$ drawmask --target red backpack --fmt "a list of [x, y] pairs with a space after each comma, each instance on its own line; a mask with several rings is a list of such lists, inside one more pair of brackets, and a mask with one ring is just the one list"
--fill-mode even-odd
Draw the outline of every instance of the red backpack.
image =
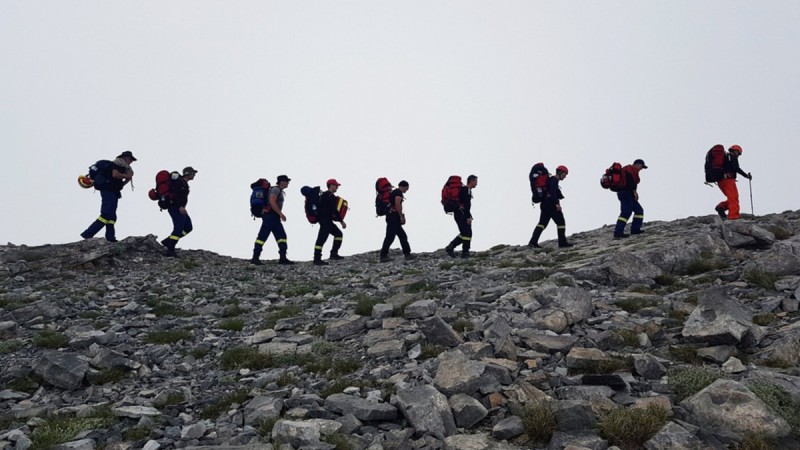
[[391, 208], [391, 196], [392, 186], [388, 179], [383, 177], [377, 179], [375, 185], [376, 195], [375, 204], [377, 216], [383, 216], [387, 215]]
[[547, 181], [549, 176], [549, 172], [542, 162], [534, 164], [529, 174], [529, 180], [532, 193], [532, 203], [540, 203], [546, 197], [547, 189]]
[[158, 205], [161, 210], [168, 209], [171, 205], [170, 188], [173, 182], [180, 178], [180, 173], [176, 171], [170, 172], [166, 170], [161, 170], [156, 175], [156, 187], [148, 191], [148, 197], [152, 200], [158, 202]]
[[725, 172], [724, 167], [725, 165], [726, 153], [723, 145], [718, 144], [714, 146], [707, 152], [705, 162], [705, 176], [706, 182], [710, 183], [717, 182], [723, 179]]
[[442, 197], [441, 202], [443, 206], [445, 213], [453, 213], [461, 207], [460, 200], [460, 192], [463, 185], [462, 180], [460, 176], [453, 175], [449, 177], [442, 190]]
[[618, 192], [624, 188], [626, 184], [626, 178], [622, 171], [622, 165], [618, 162], [614, 162], [605, 172], [600, 181], [600, 185], [605, 189], [609, 189], [614, 192]]

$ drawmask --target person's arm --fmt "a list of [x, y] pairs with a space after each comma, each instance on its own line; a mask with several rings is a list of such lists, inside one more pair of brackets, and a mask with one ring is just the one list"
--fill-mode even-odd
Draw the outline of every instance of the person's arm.
[[398, 215], [399, 215], [401, 224], [405, 224], [405, 217], [403, 211], [403, 205], [402, 207], [403, 200], [402, 196], [398, 195], [397, 194], [394, 198], [394, 208]]
[[286, 221], [286, 218], [282, 211], [279, 207], [277, 201], [277, 194], [271, 193], [270, 192], [269, 198], [269, 202], [271, 210], [278, 214], [282, 221]]
[[129, 167], [124, 173], [113, 167], [111, 175], [113, 179], [123, 180], [122, 181], [123, 186], [129, 182], [132, 178], [133, 174], [133, 170]]

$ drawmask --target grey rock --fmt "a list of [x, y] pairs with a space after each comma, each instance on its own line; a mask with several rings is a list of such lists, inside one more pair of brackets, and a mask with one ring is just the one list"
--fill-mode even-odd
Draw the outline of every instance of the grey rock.
[[775, 238], [774, 234], [752, 223], [743, 221], [727, 221], [722, 223], [722, 232], [723, 238], [728, 245], [735, 248], [741, 247], [758, 246], [767, 246], [771, 245], [775, 242]]
[[731, 345], [723, 345], [719, 346], [714, 346], [697, 349], [697, 355], [703, 358], [720, 364], [728, 360], [736, 351], [736, 347]]
[[481, 384], [482, 376], [486, 368], [486, 364], [478, 361], [472, 361], [465, 355], [458, 351], [451, 351], [440, 354], [438, 358], [439, 364], [434, 381], [434, 386], [440, 391], [448, 396], [461, 393], [470, 395], [477, 391]]
[[577, 342], [578, 338], [574, 336], [555, 336], [530, 333], [532, 334], [522, 335], [521, 338], [522, 342], [532, 349], [538, 351], [550, 353], [566, 352]]
[[587, 369], [595, 367], [601, 364], [610, 362], [611, 358], [604, 352], [598, 349], [591, 348], [573, 347], [566, 356], [566, 364], [568, 368], [575, 369]]
[[146, 442], [142, 449], [143, 450], [158, 450], [162, 447], [158, 441], [154, 440], [151, 439]]
[[79, 440], [73, 441], [57, 445], [53, 447], [53, 450], [94, 450], [96, 445], [95, 441], [92, 439], [81, 439]]
[[464, 339], [448, 324], [441, 317], [435, 316], [418, 321], [417, 325], [425, 337], [431, 344], [449, 347], [454, 347], [464, 343]]
[[365, 328], [367, 319], [364, 317], [356, 315], [352, 315], [342, 319], [330, 322], [326, 325], [325, 334], [325, 339], [331, 341], [337, 341], [362, 332]]
[[152, 417], [161, 415], [161, 412], [157, 409], [152, 407], [142, 406], [123, 406], [112, 409], [114, 414], [119, 417], [127, 417], [131, 418], [138, 419], [142, 417]]
[[600, 267], [606, 271], [610, 283], [619, 286], [629, 285], [635, 283], [648, 283], [656, 277], [662, 274], [662, 270], [657, 266], [644, 258], [625, 251], [618, 251], [611, 254], [605, 262]]
[[558, 430], [580, 432], [586, 430], [591, 429], [596, 425], [599, 418], [598, 412], [591, 401], [583, 400], [565, 400], [554, 403], [554, 411], [558, 425]]
[[713, 288], [704, 292], [697, 307], [687, 320], [681, 334], [690, 341], [699, 342], [715, 345], [735, 345], [743, 341], [748, 333], [757, 326], [752, 323], [752, 313], [727, 295], [724, 288]]
[[477, 399], [465, 394], [456, 394], [447, 400], [452, 411], [457, 427], [469, 429], [476, 425], [488, 415], [488, 410]]
[[450, 436], [444, 440], [444, 450], [510, 450], [521, 449], [521, 447], [503, 443], [498, 443], [492, 440], [488, 435], [481, 433], [475, 434], [462, 434]]
[[405, 346], [403, 342], [398, 340], [391, 340], [377, 343], [367, 349], [367, 355], [374, 358], [380, 358], [397, 359], [405, 356]]
[[263, 329], [265, 330], [260, 330], [253, 334], [249, 339], [249, 343], [254, 345], [261, 344], [269, 341], [273, 339], [277, 336], [277, 332], [273, 329]]
[[183, 427], [181, 431], [181, 439], [188, 440], [199, 439], [205, 435], [207, 428], [206, 423], [202, 421]]
[[377, 319], [382, 319], [386, 318], [391, 317], [394, 311], [394, 307], [390, 304], [386, 304], [380, 303], [382, 304], [377, 304], [373, 306], [372, 313], [372, 318]]
[[43, 378], [45, 382], [54, 386], [69, 390], [76, 389], [80, 387], [86, 374], [89, 369], [89, 364], [74, 354], [68, 353], [48, 352], [41, 356], [34, 367], [34, 372]]
[[376, 403], [354, 396], [343, 394], [333, 394], [325, 399], [325, 408], [336, 413], [344, 415], [351, 414], [360, 420], [368, 421], [381, 420], [394, 420], [398, 414], [397, 408], [391, 405], [383, 403]]
[[296, 352], [299, 346], [295, 343], [287, 342], [267, 342], [269, 343], [259, 344], [258, 349], [259, 353], [265, 354], [278, 355], [283, 355], [292, 354]]
[[443, 439], [456, 432], [456, 426], [447, 398], [433, 387], [429, 385], [425, 385], [397, 391], [397, 405], [403, 415], [418, 433], [429, 434], [439, 439]]
[[556, 431], [547, 447], [548, 450], [582, 450], [586, 449], [593, 450], [604, 450], [619, 449], [615, 447], [609, 447], [608, 442], [598, 436], [589, 434], [585, 432], [578, 432], [574, 433], [570, 432]]
[[636, 372], [646, 380], [655, 380], [660, 378], [666, 374], [666, 369], [662, 363], [654, 356], [648, 354], [634, 355], [634, 367]]
[[321, 434], [319, 425], [312, 422], [304, 422], [284, 420], [278, 420], [273, 427], [271, 435], [273, 442], [289, 444], [295, 448], [303, 446], [313, 446], [320, 443]]
[[645, 450], [695, 450], [703, 447], [702, 442], [693, 434], [674, 422], [668, 422], [659, 432], [644, 444]]
[[283, 399], [264, 395], [260, 395], [255, 397], [246, 404], [244, 408], [244, 414], [245, 424], [254, 426], [258, 426], [262, 422], [266, 420], [278, 419], [284, 408], [284, 403]]
[[412, 303], [406, 306], [404, 312], [404, 317], [408, 319], [415, 319], [433, 316], [436, 312], [437, 306], [437, 302], [434, 300], [427, 299], [425, 300], [420, 300]]
[[516, 416], [512, 416], [501, 420], [492, 428], [492, 434], [494, 438], [501, 440], [507, 440], [521, 435], [525, 432], [522, 420]]

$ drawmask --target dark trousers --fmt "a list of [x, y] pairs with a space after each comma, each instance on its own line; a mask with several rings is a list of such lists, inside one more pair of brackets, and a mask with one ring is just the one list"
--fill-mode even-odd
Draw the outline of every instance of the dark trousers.
[[172, 221], [173, 229], [170, 235], [167, 239], [167, 247], [174, 249], [175, 246], [181, 238], [190, 233], [193, 229], [192, 221], [188, 214], [182, 214], [179, 207], [169, 207], [168, 212]]
[[80, 235], [84, 238], [90, 238], [97, 234], [101, 229], [106, 228], [105, 235], [106, 239], [112, 241], [116, 240], [115, 235], [115, 225], [117, 218], [116, 212], [120, 195], [119, 191], [110, 191], [104, 190], [100, 191], [101, 197], [101, 203], [100, 216]]
[[399, 238], [402, 250], [404, 255], [409, 255], [411, 251], [407, 236], [402, 226], [399, 214], [392, 212], [386, 215], [386, 235], [379, 255], [382, 257], [388, 256], [389, 250], [396, 237]]
[[625, 227], [632, 213], [633, 215], [633, 220], [631, 226], [631, 232], [635, 234], [640, 232], [644, 217], [644, 212], [642, 207], [637, 200], [636, 200], [632, 191], [621, 191], [616, 194], [620, 202], [620, 215], [615, 226], [614, 235], [617, 236], [624, 234]]
[[318, 223], [320, 227], [314, 249], [314, 256], [315, 260], [320, 260], [323, 247], [329, 235], [334, 235], [334, 242], [331, 251], [332, 256], [338, 255], [338, 251], [342, 245], [343, 239], [343, 233], [335, 223], [331, 220], [320, 220]]
[[454, 249], [460, 245], [462, 245], [462, 253], [469, 253], [472, 237], [472, 228], [470, 223], [468, 223], [468, 218], [464, 211], [459, 209], [454, 212], [454, 219], [458, 227], [459, 233], [449, 245], [450, 249]]
[[567, 243], [566, 238], [566, 227], [563, 212], [558, 210], [553, 202], [545, 200], [541, 204], [541, 209], [539, 221], [535, 228], [531, 239], [528, 245], [538, 245], [538, 241], [542, 233], [552, 219], [557, 226], [557, 232], [559, 245], [563, 245]]
[[263, 215], [262, 220], [262, 225], [257, 236], [254, 247], [254, 253], [253, 257], [257, 259], [260, 255], [264, 245], [270, 234], [273, 234], [277, 242], [281, 258], [285, 258], [288, 247], [287, 236], [279, 215], [274, 213], [268, 213]]

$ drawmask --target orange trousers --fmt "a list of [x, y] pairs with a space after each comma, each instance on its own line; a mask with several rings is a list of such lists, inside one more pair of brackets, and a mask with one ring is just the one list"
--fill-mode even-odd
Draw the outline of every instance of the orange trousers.
[[725, 201], [719, 203], [716, 208], [728, 211], [727, 220], [735, 220], [740, 218], [740, 209], [738, 189], [734, 178], [726, 178], [717, 182], [717, 184], [722, 192], [726, 197]]

